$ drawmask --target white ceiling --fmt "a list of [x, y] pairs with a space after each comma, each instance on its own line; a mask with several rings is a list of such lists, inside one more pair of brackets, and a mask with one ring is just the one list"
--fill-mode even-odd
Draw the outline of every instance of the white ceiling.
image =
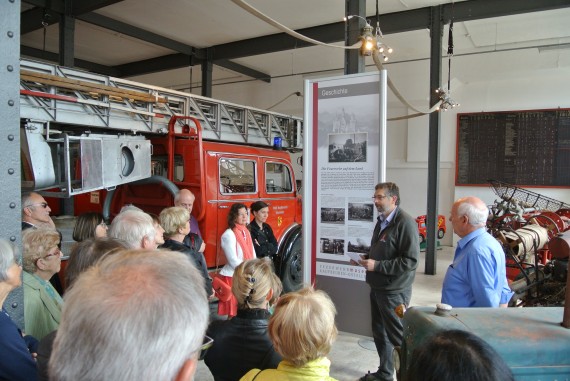
[[[281, 32], [274, 27], [248, 13], [229, 0], [125, 0], [95, 11], [97, 13], [194, 47], [202, 48]], [[570, 7], [557, 10], [455, 23], [454, 30], [455, 55], [459, 56], [484, 52], [545, 47], [570, 47]], [[77, 20], [75, 27], [75, 58], [110, 66], [119, 65], [165, 55], [178, 53], [141, 40]], [[276, 77], [316, 74], [331, 70], [342, 69], [344, 60], [343, 50], [316, 46], [236, 59], [237, 63]], [[345, 0], [248, 0], [249, 4], [291, 29], [296, 29], [337, 22], [344, 17]], [[390, 62], [400, 62], [429, 59], [430, 32], [425, 30], [386, 35], [384, 41], [395, 49]], [[191, 77], [193, 87], [200, 87], [200, 67], [196, 66], [136, 77], [134, 79], [162, 86], [180, 89], [188, 89]], [[45, 34], [42, 28], [21, 36], [21, 43], [26, 46], [42, 50], [58, 52], [58, 24], [47, 26]], [[380, 13], [390, 13], [452, 2], [437, 0], [381, 0]], [[214, 65], [213, 85], [251, 80], [251, 78]], [[366, 15], [375, 15], [376, 1], [368, 1]], [[444, 37], [444, 54], [447, 47], [447, 25]], [[22, 11], [32, 7], [22, 2]]]

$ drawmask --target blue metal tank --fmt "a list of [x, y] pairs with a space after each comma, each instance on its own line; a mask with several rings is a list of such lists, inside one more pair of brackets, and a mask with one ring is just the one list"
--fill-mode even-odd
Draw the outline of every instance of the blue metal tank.
[[406, 380], [406, 372], [412, 361], [412, 351], [430, 336], [440, 330], [458, 329], [472, 332], [487, 342], [500, 354], [511, 369], [516, 380], [555, 381], [570, 380], [570, 330], [561, 326], [563, 315], [563, 307], [494, 308], [456, 308], [446, 312], [428, 307], [412, 307], [404, 314], [404, 338], [402, 346], [399, 350], [399, 363], [398, 380]]

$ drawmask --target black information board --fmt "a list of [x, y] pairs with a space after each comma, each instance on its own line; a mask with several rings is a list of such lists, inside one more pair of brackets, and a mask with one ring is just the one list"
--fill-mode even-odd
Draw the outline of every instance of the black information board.
[[570, 186], [570, 109], [553, 109], [551, 110], [538, 110], [458, 114], [457, 129], [456, 174], [456, 185], [488, 185], [487, 179], [494, 179], [515, 185], [538, 186]]

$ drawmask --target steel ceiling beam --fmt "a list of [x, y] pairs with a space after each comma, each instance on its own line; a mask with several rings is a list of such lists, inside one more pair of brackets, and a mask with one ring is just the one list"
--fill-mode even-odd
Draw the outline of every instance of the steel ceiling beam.
[[[448, 21], [453, 16], [455, 22], [467, 21], [557, 9], [570, 7], [570, 0], [502, 0], [498, 2], [494, 0], [469, 0], [452, 4], [441, 5], [444, 20]], [[312, 44], [297, 39], [284, 33], [278, 33], [214, 46], [214, 61], [233, 59], [271, 53], [305, 47], [312, 46]], [[411, 10], [380, 15], [380, 23], [384, 34], [400, 33], [430, 28], [432, 7], [425, 7]], [[318, 26], [296, 30], [297, 32], [314, 39], [327, 43], [343, 41], [345, 33], [345, 22], [337, 22]], [[153, 58], [153, 71], [159, 71], [173, 69], [168, 64], [173, 62], [171, 56]]]
[[[88, 1], [75, 1], [72, 5], [72, 15], [76, 16], [82, 14], [95, 11], [101, 8], [115, 4], [125, 0], [90, 0]], [[62, 14], [65, 12], [65, 0], [22, 0], [22, 2], [39, 8], [48, 9], [57, 13]]]
[[[444, 20], [448, 22], [453, 14], [454, 22], [458, 22], [528, 13], [564, 8], [570, 7], [570, 0], [502, 0], [498, 2], [494, 0], [469, 0], [452, 4], [445, 4], [441, 5]], [[284, 33], [270, 35], [214, 46], [214, 59], [230, 59], [263, 54], [309, 46], [313, 44], [293, 38]], [[424, 29], [429, 29], [432, 15], [431, 7], [426, 7], [411, 10], [380, 15], [380, 24], [384, 35]], [[317, 40], [327, 43], [343, 41], [345, 36], [345, 22], [338, 22], [296, 30], [297, 32]], [[366, 17], [375, 19], [376, 15], [371, 15]]]
[[193, 47], [143, 29], [96, 13], [91, 12], [86, 14], [78, 15], [77, 19], [118, 33], [139, 39], [170, 50], [200, 59], [205, 59], [205, 53], [203, 49], [197, 49]]
[[[65, 2], [62, 0], [26, 0], [23, 2], [37, 7], [21, 13], [21, 25], [20, 34], [23, 35], [43, 28], [42, 22], [46, 22], [49, 26], [60, 22], [62, 16], [65, 12]], [[89, 1], [76, 2], [72, 4], [71, 15], [76, 17], [122, 1], [124, 0], [91, 0]]]
[[[182, 54], [173, 54], [164, 56], [175, 68], [186, 67], [190, 61], [193, 65], [200, 64], [207, 58], [206, 49], [198, 48], [193, 47], [154, 33], [95, 13], [89, 13], [76, 17], [79, 19], [88, 23], [126, 35], [172, 50]], [[225, 58], [218, 60], [213, 60], [214, 64], [253, 78], [261, 80], [265, 82], [270, 82], [270, 76], [267, 74], [236, 63], [231, 62]], [[140, 61], [141, 65], [136, 63], [123, 65], [118, 67], [125, 77], [149, 73], [151, 68], [154, 67], [154, 59]], [[163, 71], [159, 68], [152, 71]], [[147, 68], [144, 66], [149, 64], [152, 64]], [[189, 57], [193, 57], [192, 61]]]
[[[570, 7], [570, 0], [500, 0], [470, 0], [451, 4], [440, 5], [444, 20], [448, 21], [453, 15], [454, 21], [458, 22], [528, 13], [564, 8]], [[283, 33], [269, 35], [213, 46], [215, 64], [223, 67], [227, 60], [295, 49], [312, 45]], [[410, 10], [380, 15], [380, 24], [385, 35], [429, 28], [431, 21], [431, 7]], [[177, 53], [117, 66], [113, 68], [128, 76], [168, 70], [187, 66], [189, 61], [188, 55]], [[326, 43], [344, 41], [345, 27], [345, 22], [338, 22], [297, 30], [301, 34]], [[38, 26], [37, 15], [34, 21], [22, 20], [22, 29], [25, 22]], [[45, 3], [41, 0], [25, 0], [30, 4]], [[265, 73], [259, 73], [263, 78], [253, 76], [258, 79], [269, 78]], [[52, 0], [56, 3], [61, 3], [61, 0]], [[105, 0], [98, 0], [99, 4]]]
[[213, 61], [216, 66], [222, 67], [235, 72], [240, 73], [253, 78], [269, 83], [271, 82], [271, 75], [264, 73], [243, 65], [239, 64], [234, 61], [226, 60], [222, 59], [220, 60], [215, 60]]
[[[191, 46], [126, 23], [92, 12], [97, 9], [123, 0], [92, 0], [73, 7], [73, 14], [78, 19], [85, 22], [160, 46], [182, 54], [174, 59], [171, 55], [163, 56], [164, 62], [174, 65], [171, 69], [187, 66], [189, 61], [200, 65], [206, 57], [205, 50]], [[56, 0], [50, 7], [54, 12], [49, 12], [49, 18], [46, 20], [44, 8], [48, 6], [45, 0], [27, 0], [38, 7], [22, 13], [22, 20], [21, 35], [42, 28], [42, 22], [53, 24], [61, 21], [61, 16], [64, 11], [63, 0]], [[270, 82], [270, 75], [230, 61], [226, 59], [212, 61], [216, 65], [265, 82]], [[154, 64], [145, 69], [144, 65], [155, 62], [151, 60], [140, 61], [140, 65], [122, 65], [122, 76], [131, 76], [149, 73]], [[195, 57], [192, 62], [189, 57]]]
[[[88, 61], [75, 58], [73, 67], [74, 66], [77, 68], [84, 69], [95, 73], [102, 74], [115, 77], [121, 77], [120, 71], [112, 67], [102, 65]], [[59, 62], [59, 54], [30, 47], [22, 45], [20, 47], [20, 54], [27, 57], [50, 61], [51, 62]]]
[[21, 13], [20, 15], [21, 21], [20, 34], [23, 35], [34, 31], [43, 28], [43, 21], [49, 25], [54, 24], [59, 22], [61, 17], [61, 13], [55, 12], [48, 12], [43, 8], [36, 7]]

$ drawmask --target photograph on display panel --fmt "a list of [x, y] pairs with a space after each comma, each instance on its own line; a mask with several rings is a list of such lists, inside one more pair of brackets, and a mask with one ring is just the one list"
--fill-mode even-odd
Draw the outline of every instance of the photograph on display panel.
[[346, 134], [328, 134], [329, 140], [328, 150], [329, 158], [329, 163], [346, 162], [344, 163], [353, 162], [367, 162], [367, 133], [348, 133]]

